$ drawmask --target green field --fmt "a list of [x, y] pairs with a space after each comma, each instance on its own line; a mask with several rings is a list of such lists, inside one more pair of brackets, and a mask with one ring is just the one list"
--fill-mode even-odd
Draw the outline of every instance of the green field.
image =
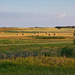
[[[70, 28], [64, 28], [60, 29], [52, 28], [0, 28], [0, 75], [14, 75], [12, 74], [17, 75], [75, 75], [75, 46], [73, 42], [74, 37], [73, 36], [74, 29]], [[49, 35], [50, 33], [50, 37]]]

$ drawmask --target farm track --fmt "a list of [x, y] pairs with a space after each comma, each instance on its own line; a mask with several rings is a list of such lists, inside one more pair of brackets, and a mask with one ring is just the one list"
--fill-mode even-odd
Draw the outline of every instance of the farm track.
[[54, 42], [42, 43], [32, 43], [20, 44], [0, 44], [0, 46], [7, 46], [18, 45], [26, 45], [37, 44], [52, 44], [63, 43], [72, 43], [72, 41], [65, 41], [67, 42], [63, 41], [65, 42]]

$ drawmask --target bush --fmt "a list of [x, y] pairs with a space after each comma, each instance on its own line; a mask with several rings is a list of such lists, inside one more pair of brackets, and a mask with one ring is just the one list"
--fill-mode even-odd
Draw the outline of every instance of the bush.
[[59, 37], [53, 36], [49, 37], [45, 36], [36, 36], [35, 40], [36, 39], [65, 39], [65, 37]]
[[62, 56], [71, 57], [75, 57], [75, 51], [73, 47], [69, 47], [67, 46], [63, 48], [61, 48], [60, 55]]
[[75, 39], [73, 39], [73, 42], [75, 46]]

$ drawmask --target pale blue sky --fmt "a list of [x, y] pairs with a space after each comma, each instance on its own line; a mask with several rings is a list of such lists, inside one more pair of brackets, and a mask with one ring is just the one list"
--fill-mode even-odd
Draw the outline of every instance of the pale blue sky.
[[33, 27], [37, 26], [48, 27], [53, 27], [59, 25], [75, 25], [74, 21], [75, 23], [75, 0], [0, 0], [0, 27], [5, 27], [3, 26], [8, 27]]

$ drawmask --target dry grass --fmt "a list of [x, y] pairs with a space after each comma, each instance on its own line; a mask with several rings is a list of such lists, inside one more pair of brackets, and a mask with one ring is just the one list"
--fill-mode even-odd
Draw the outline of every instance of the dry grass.
[[[43, 36], [50, 36], [47, 34], [50, 34], [52, 36], [54, 36], [54, 32], [55, 34], [55, 36], [63, 36], [67, 37], [66, 36], [70, 37], [74, 37], [73, 36], [74, 29], [70, 28], [64, 28], [60, 29], [52, 28], [0, 28], [0, 37], [5, 36], [17, 36], [17, 34], [19, 34], [19, 36], [38, 36], [36, 35]], [[20, 32], [22, 31], [31, 32], [33, 33], [25, 33], [25, 35], [22, 35], [22, 33], [18, 33]], [[6, 31], [10, 31], [8, 30], [14, 31], [18, 31], [19, 32], [17, 33], [16, 33], [12, 32], [14, 33], [8, 32], [4, 32]], [[39, 32], [35, 34], [34, 33], [34, 32]], [[49, 33], [46, 34], [47, 31]], [[43, 32], [43, 33], [42, 34], [42, 32]]]
[[23, 57], [19, 58], [15, 58], [17, 59], [12, 58], [11, 60], [9, 59], [4, 59], [0, 60], [0, 62], [10, 62], [20, 65], [18, 64], [27, 65], [35, 65], [44, 66], [57, 67], [71, 68], [75, 68], [75, 59], [73, 58], [59, 57], [49, 57], [41, 56], [33, 57], [29, 56], [31, 57], [21, 58]]
[[[64, 28], [60, 29], [52, 28], [0, 28], [0, 38], [11, 38], [15, 40], [14, 38], [18, 38], [16, 39], [21, 38], [23, 38], [25, 42], [27, 39], [30, 40], [32, 39], [32, 42], [36, 41], [37, 42], [51, 42], [56, 41], [54, 42], [61, 41], [72, 41], [73, 39], [73, 33], [74, 29]], [[62, 38], [62, 36], [66, 38], [64, 39], [59, 39], [61, 40], [57, 39], [43, 39], [45, 40], [41, 39], [35, 39], [34, 35], [35, 36], [49, 36], [50, 33], [50, 36], [58, 36], [58, 37], [61, 36]], [[7, 33], [7, 31], [8, 31], [8, 32]], [[24, 31], [25, 31], [25, 32], [24, 33]], [[49, 33], [46, 33], [47, 32]], [[55, 35], [54, 34], [55, 32]], [[18, 35], [17, 36], [17, 34], [18, 34]], [[25, 35], [22, 35], [23, 34]], [[31, 37], [30, 38], [30, 36], [31, 36]]]

